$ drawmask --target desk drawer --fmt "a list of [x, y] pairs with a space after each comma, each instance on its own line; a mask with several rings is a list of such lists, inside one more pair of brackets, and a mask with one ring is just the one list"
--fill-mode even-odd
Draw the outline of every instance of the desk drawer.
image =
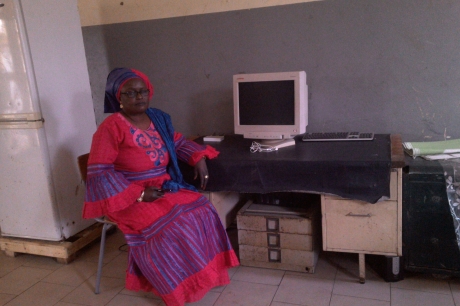
[[256, 231], [238, 230], [238, 241], [240, 245], [250, 245], [264, 247], [272, 247], [284, 249], [311, 251], [313, 250], [314, 243], [313, 241], [315, 237], [310, 235], [304, 235], [292, 234], [280, 233], [262, 232]]
[[239, 254], [241, 265], [246, 266], [262, 267], [266, 268], [288, 270], [302, 272], [314, 273], [317, 260], [319, 254], [318, 250], [311, 251], [307, 251], [284, 249], [276, 249], [247, 245], [239, 245]]
[[239, 229], [258, 231], [272, 231], [297, 234], [310, 235], [312, 234], [312, 220], [306, 217], [288, 216], [288, 217], [276, 215], [259, 216], [255, 215], [243, 215], [239, 214], [237, 218], [238, 222], [237, 223]]
[[323, 246], [325, 251], [337, 251], [375, 254], [398, 255], [398, 201], [385, 201], [374, 204], [367, 203], [359, 201], [327, 198], [323, 196], [322, 200], [323, 230]]

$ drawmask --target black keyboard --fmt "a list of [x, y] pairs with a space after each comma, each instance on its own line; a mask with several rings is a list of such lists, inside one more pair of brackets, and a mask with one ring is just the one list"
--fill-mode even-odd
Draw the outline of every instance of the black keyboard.
[[374, 136], [374, 133], [347, 132], [326, 132], [324, 133], [305, 133], [302, 138], [302, 141], [356, 141], [373, 140]]

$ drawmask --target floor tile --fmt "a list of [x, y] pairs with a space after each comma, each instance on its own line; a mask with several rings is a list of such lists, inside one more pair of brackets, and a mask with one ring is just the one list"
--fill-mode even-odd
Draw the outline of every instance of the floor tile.
[[329, 252], [320, 252], [320, 253], [316, 266], [315, 271], [316, 272], [310, 275], [313, 277], [318, 277], [323, 278], [334, 279], [336, 275], [337, 271], [337, 262], [333, 260], [333, 256], [328, 255]]
[[332, 293], [334, 281], [333, 280], [286, 274], [283, 279], [275, 296], [274, 301], [302, 305], [306, 305], [325, 306], [329, 305]]
[[53, 271], [48, 270], [29, 267], [18, 267], [13, 271], [9, 273], [0, 279], [0, 293], [13, 294], [19, 294], [23, 292], [38, 282], [43, 279]]
[[[448, 279], [435, 278], [430, 274], [416, 273], [405, 271], [405, 280], [392, 283], [385, 282], [372, 268], [366, 265], [366, 283], [361, 285], [358, 281], [358, 255], [354, 254], [322, 251], [320, 255], [314, 274], [241, 266], [229, 269], [230, 285], [212, 288], [201, 301], [186, 306], [223, 306], [232, 305], [257, 306], [261, 305], [280, 306], [298, 306], [302, 305], [325, 306], [447, 306], [460, 305], [460, 279], [452, 277]], [[58, 263], [52, 258], [20, 253], [16, 258], [6, 256], [0, 251], [0, 306], [30, 305], [71, 306], [93, 306], [142, 305], [165, 306], [161, 299], [152, 293], [131, 291], [124, 288], [125, 276], [127, 265], [127, 249], [123, 235], [118, 230], [108, 236], [106, 253], [100, 294], [94, 294], [95, 280], [99, 247], [98, 241], [80, 251], [75, 261], [67, 265]]]
[[117, 229], [112, 233], [108, 233], [106, 237], [106, 247], [115, 249], [126, 250], [127, 248], [126, 244], [126, 240], [122, 232], [118, 229]]
[[102, 273], [103, 276], [110, 277], [125, 278], [128, 265], [128, 253], [124, 252], [121, 252], [117, 257], [107, 264], [103, 266]]
[[241, 266], [237, 272], [233, 275], [232, 280], [244, 281], [247, 282], [263, 284], [274, 285], [279, 285], [286, 271], [280, 270], [269, 269]]
[[448, 283], [450, 283], [451, 292], [455, 303], [455, 305], [460, 305], [460, 279], [454, 279]]
[[202, 298], [202, 299], [196, 302], [191, 303], [187, 303], [187, 305], [194, 306], [211, 306], [215, 305], [216, 300], [219, 298], [220, 294], [221, 293], [210, 291]]
[[133, 291], [125, 288], [119, 293], [122, 294], [141, 297], [145, 298], [161, 300], [161, 298], [151, 292], [139, 291]]
[[[221, 286], [211, 289], [211, 290], [201, 301], [193, 303], [187, 304], [188, 305], [213, 305], [218, 297], [219, 297], [220, 293], [222, 293], [226, 286]], [[161, 302], [161, 298], [157, 296], [150, 292], [145, 292], [141, 291], [137, 292], [126, 289], [124, 289], [119, 293], [121, 294], [139, 297], [146, 299], [153, 299], [158, 301], [154, 302], [158, 304]]]
[[[359, 281], [360, 276], [359, 273], [359, 255], [352, 253], [340, 253], [336, 258], [337, 270], [336, 279], [349, 280], [355, 280]], [[366, 264], [365, 269], [365, 280], [383, 280], [370, 266]]]
[[391, 289], [390, 284], [383, 281], [378, 281], [368, 280], [363, 284], [359, 283], [357, 279], [343, 280], [337, 279], [335, 282], [333, 292], [334, 295], [341, 295], [372, 299], [378, 300], [385, 301], [389, 302], [391, 298]]
[[391, 306], [431, 306], [435, 305], [444, 306], [453, 306], [455, 305], [451, 294], [442, 294], [433, 292], [413, 290], [409, 290], [396, 288], [392, 288]]
[[63, 266], [57, 270], [53, 272], [43, 279], [44, 282], [67, 285], [77, 287], [86, 280], [92, 275], [96, 273], [97, 267], [97, 263], [90, 262], [86, 261], [75, 261], [71, 263]]
[[228, 269], [229, 278], [232, 279], [233, 275], [239, 270], [240, 266], [236, 266], [238, 267], [235, 267]]
[[161, 301], [149, 299], [149, 298], [137, 296], [118, 294], [107, 304], [105, 305], [110, 306], [128, 306], [126, 305], [133, 306], [155, 306], [160, 305]]
[[6, 304], [8, 302], [16, 297], [18, 295], [10, 294], [4, 294], [0, 293], [0, 306], [2, 306]]
[[0, 277], [2, 277], [11, 272], [25, 263], [30, 259], [28, 255], [19, 254], [18, 256], [14, 257], [7, 256], [3, 253], [5, 252], [0, 252]]
[[222, 286], [218, 286], [211, 289], [210, 291], [215, 292], [222, 293], [224, 290], [226, 286], [226, 285]]
[[418, 274], [410, 273], [406, 273], [404, 280], [397, 282], [391, 283], [392, 288], [408, 289], [433, 292], [443, 294], [451, 294], [450, 286], [449, 285], [449, 281], [441, 279], [437, 279], [428, 274], [416, 273]]
[[261, 306], [270, 305], [278, 287], [270, 285], [244, 282], [242, 281], [233, 280], [225, 289], [217, 300], [215, 304], [217, 306], [249, 306], [247, 305], [256, 306]]
[[298, 305], [300, 304], [295, 304], [289, 303], [277, 302], [275, 301], [271, 303], [270, 306], [293, 306]]
[[355, 297], [347, 296], [333, 295], [331, 301], [330, 306], [358, 306], [356, 305], [363, 306], [389, 306], [391, 305], [389, 301], [385, 301]]
[[56, 304], [58, 301], [70, 292], [76, 288], [69, 286], [56, 284], [52, 284], [40, 282], [30, 288], [7, 304], [9, 306], [47, 306]]
[[57, 262], [55, 258], [43, 256], [33, 255], [29, 255], [29, 260], [28, 260], [21, 266], [28, 267], [32, 267], [51, 270], [56, 270], [62, 267], [64, 264]]
[[337, 271], [337, 263], [333, 260], [332, 260], [328, 254], [329, 252], [321, 252], [318, 259], [315, 269], [315, 273], [304, 273], [300, 272], [286, 271], [286, 275], [287, 274], [312, 277], [317, 278], [335, 279]]
[[73, 291], [61, 300], [63, 302], [74, 303], [84, 305], [94, 306], [105, 305], [113, 299], [124, 287], [124, 280], [117, 278], [102, 277], [101, 281], [100, 290], [100, 294], [95, 294], [94, 291], [95, 277], [93, 276], [85, 281]]
[[[96, 242], [87, 247], [85, 250], [78, 255], [78, 260], [97, 262], [99, 261], [100, 243], [101, 242], [97, 241]], [[106, 245], [104, 253], [103, 262], [105, 264], [111, 261], [116, 257], [122, 253], [117, 249], [119, 248], [111, 248]]]

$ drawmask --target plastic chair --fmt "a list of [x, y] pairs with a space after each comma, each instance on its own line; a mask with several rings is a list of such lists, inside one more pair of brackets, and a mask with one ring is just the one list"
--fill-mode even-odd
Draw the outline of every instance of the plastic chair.
[[[105, 249], [106, 235], [107, 231], [114, 226], [116, 226], [117, 223], [110, 221], [107, 217], [103, 216], [95, 219], [96, 221], [103, 224], [101, 235], [100, 249], [98, 263], [95, 288], [95, 294], [99, 294], [100, 290], [100, 285], [102, 270], [103, 261]], [[86, 183], [87, 173], [87, 168], [89, 153], [82, 155], [77, 158], [80, 172], [82, 180]]]

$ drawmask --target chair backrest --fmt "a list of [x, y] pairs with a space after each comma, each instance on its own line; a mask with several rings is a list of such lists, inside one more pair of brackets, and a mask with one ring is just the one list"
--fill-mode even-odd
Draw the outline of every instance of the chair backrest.
[[77, 161], [78, 159], [78, 164], [82, 180], [86, 182], [87, 174], [87, 168], [89, 156], [89, 152], [85, 154], [80, 156], [78, 156]]

